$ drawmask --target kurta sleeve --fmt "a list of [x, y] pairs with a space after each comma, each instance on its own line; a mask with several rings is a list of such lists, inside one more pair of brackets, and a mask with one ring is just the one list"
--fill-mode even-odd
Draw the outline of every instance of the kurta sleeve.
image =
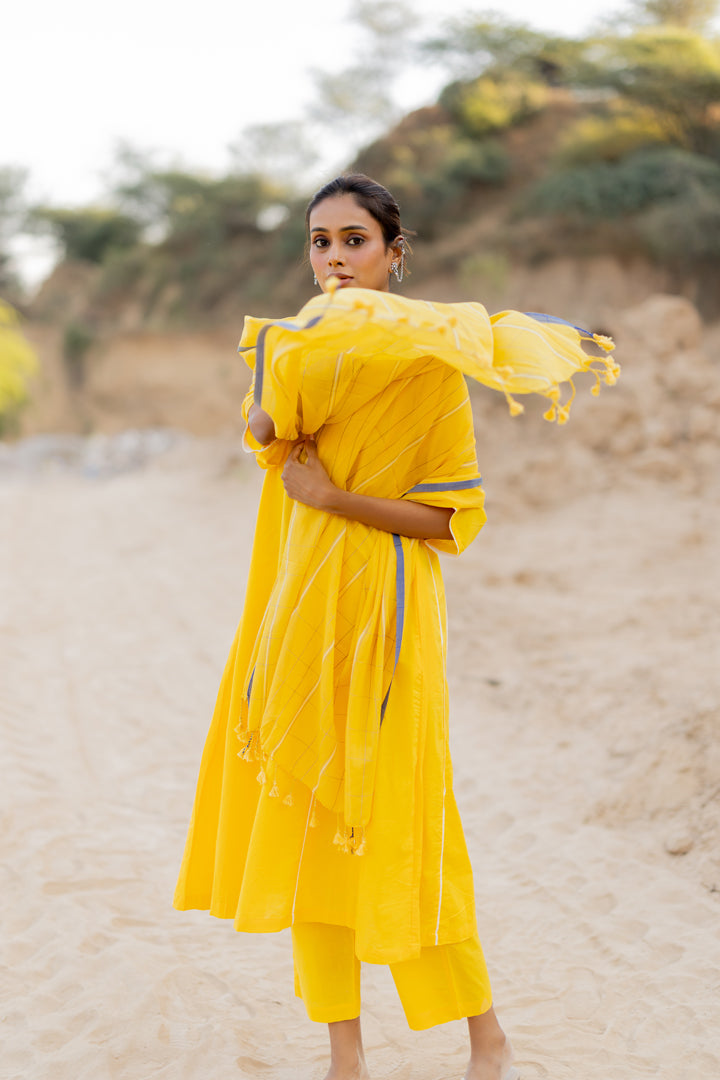
[[436, 409], [409, 476], [410, 484], [403, 497], [408, 500], [430, 505], [451, 508], [454, 512], [449, 522], [453, 540], [431, 539], [426, 542], [438, 551], [458, 556], [474, 539], [486, 521], [482, 482], [477, 462], [471, 403], [464, 377], [460, 372], [452, 371], [444, 380]]
[[248, 415], [255, 398], [255, 350], [251, 346], [245, 351], [244, 347], [255, 341], [259, 325], [267, 321], [249, 317], [245, 321], [245, 326], [239, 348], [243, 350], [245, 359], [252, 372], [251, 384], [244, 398], [241, 408], [241, 414], [246, 426], [243, 436], [242, 444], [245, 451], [254, 455], [257, 464], [264, 469], [284, 464], [291, 444], [278, 438], [268, 444], [262, 444], [254, 436], [250, 428]]
[[244, 398], [241, 408], [241, 415], [246, 424], [246, 428], [243, 437], [243, 447], [247, 452], [254, 453], [258, 453], [265, 449], [264, 444], [259, 443], [252, 433], [249, 424], [249, 410], [253, 403], [254, 395], [254, 372], [249, 389]]

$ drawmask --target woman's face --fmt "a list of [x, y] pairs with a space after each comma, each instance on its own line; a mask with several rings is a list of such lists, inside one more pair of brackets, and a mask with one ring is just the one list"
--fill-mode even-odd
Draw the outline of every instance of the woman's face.
[[326, 292], [330, 278], [336, 278], [340, 287], [358, 287], [388, 292], [390, 267], [394, 260], [399, 262], [399, 252], [393, 247], [387, 247], [378, 221], [366, 210], [357, 203], [351, 193], [325, 199], [312, 210], [309, 220], [310, 242], [310, 261], [322, 291]]

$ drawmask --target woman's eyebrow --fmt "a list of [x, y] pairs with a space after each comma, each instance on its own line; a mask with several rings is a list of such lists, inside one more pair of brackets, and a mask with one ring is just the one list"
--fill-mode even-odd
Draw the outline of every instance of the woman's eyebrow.
[[[367, 227], [360, 225], [351, 225], [340, 228], [339, 232], [352, 231], [368, 231]], [[324, 232], [326, 233], [331, 231], [324, 227], [320, 226], [311, 228], [311, 233], [320, 232]]]

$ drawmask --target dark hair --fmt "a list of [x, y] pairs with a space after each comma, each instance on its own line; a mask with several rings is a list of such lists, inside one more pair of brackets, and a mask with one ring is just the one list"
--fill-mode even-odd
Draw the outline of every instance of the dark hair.
[[326, 184], [313, 195], [306, 209], [306, 226], [309, 230], [310, 215], [317, 205], [327, 199], [348, 194], [378, 222], [381, 228], [386, 247], [392, 245], [400, 236], [405, 240], [404, 249], [407, 255], [411, 250], [406, 233], [402, 228], [398, 203], [389, 191], [383, 186], [362, 173], [352, 173], [338, 176]]

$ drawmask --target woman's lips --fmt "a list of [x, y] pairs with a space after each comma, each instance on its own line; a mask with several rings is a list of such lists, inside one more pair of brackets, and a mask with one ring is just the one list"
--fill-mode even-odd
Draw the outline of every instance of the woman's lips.
[[338, 274], [332, 274], [328, 276], [334, 278], [338, 281], [338, 287], [348, 286], [352, 281], [352, 277], [346, 275]]

